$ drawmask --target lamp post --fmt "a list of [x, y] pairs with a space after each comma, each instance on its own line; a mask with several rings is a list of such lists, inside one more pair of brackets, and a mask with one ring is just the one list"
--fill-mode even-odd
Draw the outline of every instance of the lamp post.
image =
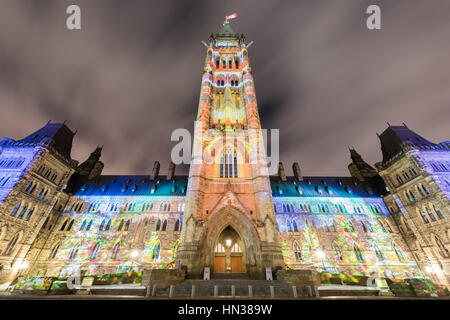
[[326, 256], [324, 252], [322, 250], [318, 250], [316, 253], [317, 256], [320, 260], [321, 258], [323, 269], [323, 271], [327, 270], [325, 269], [325, 265], [324, 260]]

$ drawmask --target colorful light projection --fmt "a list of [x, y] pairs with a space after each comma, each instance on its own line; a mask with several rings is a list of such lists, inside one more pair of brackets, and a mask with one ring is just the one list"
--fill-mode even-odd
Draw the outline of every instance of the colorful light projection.
[[[335, 273], [343, 272], [347, 274], [360, 275], [370, 275], [374, 273], [392, 278], [422, 277], [420, 270], [412, 259], [395, 242], [392, 236], [392, 227], [382, 218], [389, 214], [381, 199], [372, 198], [366, 202], [360, 198], [352, 198], [301, 197], [297, 198], [275, 198], [274, 201], [280, 206], [284, 205], [284, 209], [293, 204], [297, 208], [303, 208], [302, 212], [276, 212], [277, 221], [282, 240], [281, 244], [288, 268], [305, 267], [310, 265], [319, 270]], [[296, 253], [294, 246], [300, 246], [300, 254]], [[353, 212], [349, 212], [347, 208], [354, 208]], [[301, 259], [296, 258], [301, 255]], [[293, 261], [290, 257], [295, 257]]]
[[[128, 209], [131, 202], [127, 202], [124, 206], [120, 208], [118, 212], [102, 212], [97, 209], [83, 214], [75, 224], [72, 233], [62, 240], [60, 247], [47, 271], [47, 275], [56, 276], [67, 276], [83, 272], [90, 275], [117, 273], [146, 268], [173, 268], [175, 263], [178, 244], [178, 238], [170, 240], [172, 244], [167, 252], [163, 252], [162, 248], [161, 237], [163, 226], [159, 224], [155, 230], [148, 230], [149, 226], [144, 225], [144, 221], [152, 216], [138, 210], [133, 212]], [[139, 227], [143, 236], [141, 245], [136, 241]], [[142, 197], [144, 203], [153, 202], [155, 198]], [[181, 219], [179, 214], [170, 213], [171, 219]], [[94, 198], [96, 204], [102, 198]]]

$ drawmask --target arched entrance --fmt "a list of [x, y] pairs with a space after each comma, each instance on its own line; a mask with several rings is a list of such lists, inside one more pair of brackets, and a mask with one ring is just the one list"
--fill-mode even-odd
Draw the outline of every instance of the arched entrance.
[[231, 226], [227, 226], [222, 232], [217, 239], [214, 249], [214, 273], [242, 273], [246, 272], [244, 264], [244, 249], [245, 247], [242, 240], [239, 235]]

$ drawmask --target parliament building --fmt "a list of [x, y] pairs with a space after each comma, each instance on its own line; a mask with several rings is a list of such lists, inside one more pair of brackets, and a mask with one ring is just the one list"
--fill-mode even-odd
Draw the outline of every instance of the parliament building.
[[[297, 162], [288, 170], [279, 162], [277, 174], [269, 175], [265, 149], [260, 147], [262, 136], [253, 76], [245, 36], [233, 31], [227, 21], [218, 33], [212, 34], [206, 44], [206, 52], [194, 133], [194, 150], [188, 175], [178, 175], [172, 162], [167, 173], [160, 172], [160, 163], [156, 161], [152, 171], [141, 175], [103, 175], [102, 148], [98, 147], [81, 163], [70, 157], [74, 132], [64, 123], [49, 123], [22, 139], [3, 138], [0, 143], [0, 285], [19, 276], [68, 276], [82, 272], [89, 275], [118, 273], [132, 270], [175, 269], [184, 270], [187, 278], [201, 278], [206, 267], [213, 273], [244, 274], [251, 279], [263, 279], [268, 267], [275, 275], [278, 270], [310, 270], [357, 275], [379, 274], [391, 278], [427, 277], [448, 287], [450, 280], [450, 142], [432, 143], [411, 130], [405, 125], [389, 126], [379, 135], [382, 161], [372, 166], [366, 163], [356, 150], [350, 149], [349, 177], [304, 176]], [[207, 151], [213, 161], [203, 161], [202, 156]], [[207, 134], [212, 129], [216, 134]]]

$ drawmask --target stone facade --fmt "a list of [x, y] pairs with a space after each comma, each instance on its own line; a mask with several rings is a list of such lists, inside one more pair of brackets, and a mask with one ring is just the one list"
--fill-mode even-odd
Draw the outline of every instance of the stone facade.
[[450, 142], [445, 142], [438, 144], [431, 143], [410, 130], [405, 126], [391, 126], [380, 135], [383, 154], [383, 161], [376, 165], [390, 192], [384, 199], [387, 206], [391, 212], [412, 255], [423, 271], [437, 282], [450, 284], [450, 255], [449, 251], [450, 239]]
[[[167, 175], [160, 175], [159, 162], [155, 163], [152, 173], [147, 175], [102, 175], [101, 147], [96, 148], [85, 162], [78, 164], [70, 155], [74, 133], [64, 124], [50, 123], [22, 140], [3, 139], [0, 144], [0, 284], [17, 276], [121, 273], [130, 270], [145, 270], [145, 281], [158, 276], [177, 279], [185, 275], [189, 278], [200, 278], [206, 266], [216, 273], [228, 272], [245, 273], [255, 279], [264, 279], [266, 267], [288, 282], [320, 271], [337, 272], [369, 276], [375, 273], [394, 278], [422, 277], [422, 271], [440, 283], [448, 284], [449, 266], [449, 236], [450, 153], [449, 143], [432, 144], [405, 127], [389, 127], [380, 137], [384, 160], [374, 168], [367, 164], [355, 150], [351, 149], [350, 177], [304, 177], [297, 162], [293, 166], [293, 176], [288, 175], [282, 163], [278, 163], [278, 174], [269, 177], [265, 151], [258, 147], [262, 139], [254, 85], [245, 37], [234, 32], [226, 23], [221, 30], [210, 38], [205, 61], [194, 140], [194, 154], [188, 176], [175, 175], [175, 165], [171, 164]], [[204, 163], [201, 158], [206, 150], [214, 161]]]

